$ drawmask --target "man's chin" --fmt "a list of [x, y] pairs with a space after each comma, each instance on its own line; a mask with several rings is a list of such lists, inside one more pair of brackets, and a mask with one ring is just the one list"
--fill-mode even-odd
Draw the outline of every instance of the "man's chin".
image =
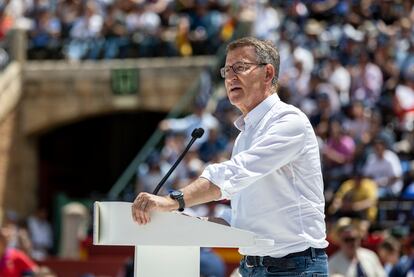
[[238, 97], [234, 97], [228, 96], [228, 98], [231, 104], [235, 106], [237, 106], [237, 105], [239, 102], [237, 98]]

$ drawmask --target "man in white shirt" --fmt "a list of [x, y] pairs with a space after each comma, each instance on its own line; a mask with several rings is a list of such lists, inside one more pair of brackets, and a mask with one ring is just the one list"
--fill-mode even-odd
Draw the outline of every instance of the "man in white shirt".
[[338, 225], [347, 222], [343, 226], [339, 226], [336, 231], [336, 235], [340, 249], [329, 258], [329, 268], [330, 276], [341, 277], [386, 277], [386, 273], [376, 253], [368, 249], [361, 247], [361, 241], [362, 235], [356, 222], [352, 222], [350, 218], [342, 218], [338, 220]]
[[396, 197], [400, 195], [403, 186], [402, 175], [402, 169], [401, 162], [397, 154], [390, 150], [386, 148], [386, 143], [383, 137], [379, 137], [374, 140], [373, 144], [374, 148], [374, 152], [370, 154], [367, 158], [366, 164], [364, 166], [364, 174], [374, 179], [378, 186], [378, 198]]
[[221, 74], [225, 81], [225, 86], [230, 102], [242, 111], [242, 115], [234, 124], [241, 131], [235, 143], [231, 159], [224, 162], [207, 166], [199, 178], [186, 187], [167, 196], [158, 196], [145, 193], [139, 194], [132, 205], [132, 217], [139, 224], [147, 224], [150, 220], [150, 211], [170, 211], [220, 199], [231, 199], [232, 208], [230, 225], [239, 228], [251, 231], [261, 237], [275, 240], [274, 246], [265, 246], [245, 247], [238, 249], [243, 256], [240, 266], [240, 273], [244, 276], [266, 276], [270, 272], [282, 276], [295, 274], [300, 275], [305, 273], [317, 276], [327, 276], [327, 258], [324, 249], [328, 244], [325, 238], [324, 205], [323, 186], [318, 145], [313, 129], [306, 116], [298, 109], [282, 102], [277, 95], [277, 79], [279, 68], [279, 55], [277, 50], [271, 43], [248, 37], [230, 43], [227, 49], [226, 66], [221, 69]]
[[51, 225], [47, 219], [47, 210], [44, 208], [39, 208], [36, 213], [28, 218], [28, 229], [33, 246], [32, 252], [31, 253], [31, 257], [39, 261], [44, 259], [48, 257], [48, 252], [52, 249], [53, 245], [53, 233]]
[[217, 119], [210, 113], [206, 110], [206, 106], [201, 103], [194, 103], [193, 109], [193, 113], [185, 117], [181, 118], [171, 118], [162, 120], [159, 125], [160, 130], [165, 131], [171, 131], [177, 133], [185, 133], [189, 138], [193, 130], [200, 127], [205, 130], [205, 134], [200, 138], [194, 142], [192, 149], [197, 150], [202, 144], [208, 140], [209, 134], [211, 129], [217, 128], [219, 123]]

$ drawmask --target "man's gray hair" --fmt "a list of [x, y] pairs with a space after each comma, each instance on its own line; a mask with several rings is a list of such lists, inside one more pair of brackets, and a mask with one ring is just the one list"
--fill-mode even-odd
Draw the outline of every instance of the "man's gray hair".
[[280, 58], [278, 50], [272, 42], [266, 40], [262, 40], [252, 37], [244, 37], [239, 39], [238, 39], [229, 43], [226, 49], [227, 53], [232, 50], [243, 47], [253, 47], [255, 51], [256, 55], [256, 63], [264, 63], [273, 65], [275, 69], [275, 75], [272, 80], [272, 85], [277, 92], [278, 86], [278, 78], [280, 62]]

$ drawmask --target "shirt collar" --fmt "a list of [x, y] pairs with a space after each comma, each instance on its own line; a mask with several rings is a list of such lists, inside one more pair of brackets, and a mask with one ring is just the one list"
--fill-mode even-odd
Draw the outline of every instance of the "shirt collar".
[[244, 131], [246, 127], [246, 125], [248, 126], [252, 126], [256, 125], [271, 108], [277, 101], [281, 101], [277, 93], [273, 93], [256, 106], [256, 107], [245, 116], [240, 116], [234, 123], [234, 124], [240, 131]]

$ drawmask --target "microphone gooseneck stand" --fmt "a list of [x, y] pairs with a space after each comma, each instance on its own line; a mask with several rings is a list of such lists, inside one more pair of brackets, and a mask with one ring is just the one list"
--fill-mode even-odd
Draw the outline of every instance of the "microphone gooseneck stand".
[[168, 178], [178, 165], [186, 154], [196, 139], [201, 138], [204, 133], [204, 129], [202, 128], [197, 128], [193, 130], [192, 135], [191, 133], [192, 138], [184, 150], [176, 161], [167, 173], [159, 183], [153, 192], [154, 195], [158, 195], [157, 194]]

